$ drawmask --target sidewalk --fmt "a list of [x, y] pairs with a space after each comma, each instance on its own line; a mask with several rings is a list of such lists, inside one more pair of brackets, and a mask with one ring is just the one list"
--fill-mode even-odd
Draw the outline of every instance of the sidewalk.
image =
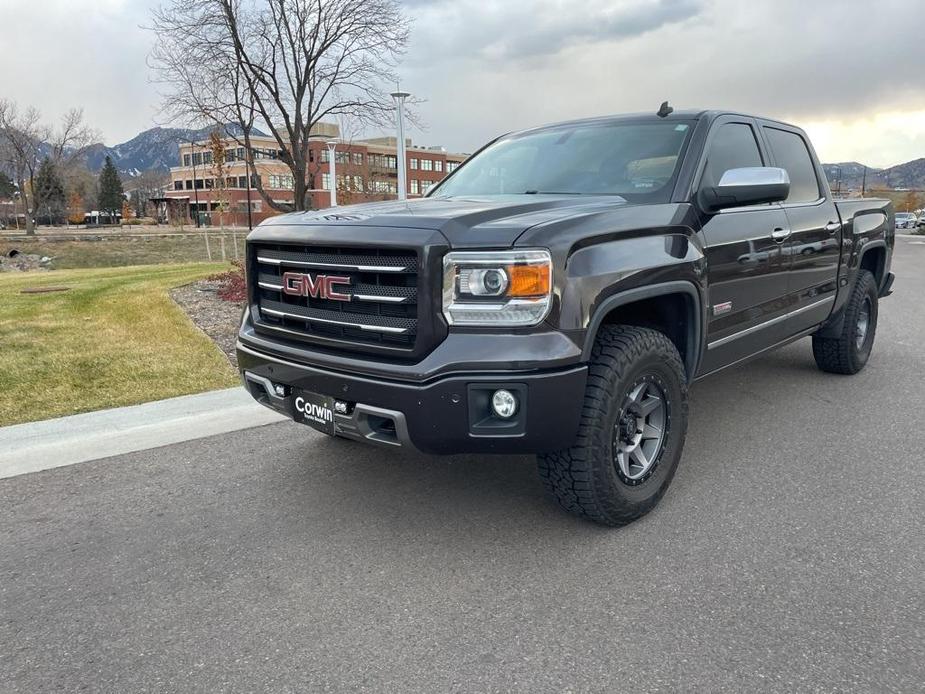
[[281, 421], [285, 418], [256, 403], [242, 387], [238, 387], [143, 404], [0, 428], [0, 478], [9, 477], [152, 448]]

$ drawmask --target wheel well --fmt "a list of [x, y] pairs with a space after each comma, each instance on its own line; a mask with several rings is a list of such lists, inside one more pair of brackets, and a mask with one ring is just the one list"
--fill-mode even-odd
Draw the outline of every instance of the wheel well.
[[608, 312], [600, 324], [622, 324], [655, 329], [665, 334], [675, 345], [684, 363], [689, 380], [693, 378], [693, 374], [696, 364], [698, 345], [696, 326], [697, 316], [697, 309], [690, 295], [678, 292], [646, 298], [620, 305]]
[[878, 288], [882, 287], [882, 283], [885, 264], [886, 254], [885, 248], [881, 247], [876, 247], [863, 253], [860, 260], [859, 266], [859, 270], [868, 270], [874, 275]]

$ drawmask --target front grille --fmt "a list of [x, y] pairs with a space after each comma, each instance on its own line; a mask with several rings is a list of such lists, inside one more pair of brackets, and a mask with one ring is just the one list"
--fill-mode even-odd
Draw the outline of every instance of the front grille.
[[[270, 244], [261, 244], [250, 249], [252, 295], [259, 313], [259, 327], [291, 337], [320, 341], [334, 340], [368, 346], [412, 350], [418, 335], [418, 255], [412, 250]], [[335, 275], [349, 278], [349, 286], [339, 285], [336, 290], [351, 295], [350, 302], [311, 296], [296, 296], [283, 291], [283, 275], [288, 272], [312, 275]]]

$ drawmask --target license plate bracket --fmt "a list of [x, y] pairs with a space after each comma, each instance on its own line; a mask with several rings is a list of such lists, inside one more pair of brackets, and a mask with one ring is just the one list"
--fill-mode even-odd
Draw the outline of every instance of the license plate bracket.
[[311, 392], [294, 389], [290, 400], [291, 404], [292, 417], [294, 421], [305, 424], [323, 433], [333, 436], [335, 432], [334, 413], [334, 402], [332, 397]]

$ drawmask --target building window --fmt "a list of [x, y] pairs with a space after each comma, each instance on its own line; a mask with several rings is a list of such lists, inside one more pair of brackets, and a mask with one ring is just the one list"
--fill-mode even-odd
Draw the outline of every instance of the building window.
[[213, 153], [211, 152], [204, 152], [203, 155], [203, 164], [211, 164], [213, 161]]
[[183, 181], [181, 180], [178, 180], [174, 181], [174, 190], [183, 190]]
[[353, 156], [353, 163], [356, 165], [363, 165], [363, 152], [354, 152], [352, 156]]
[[185, 167], [189, 167], [191, 164], [191, 158], [190, 154], [184, 154], [183, 157], [183, 163]]
[[329, 150], [325, 146], [320, 152], [320, 163], [329, 163]]
[[433, 171], [433, 160], [427, 159], [421, 159], [421, 170], [428, 171]]
[[418, 168], [418, 159], [416, 158], [411, 158], [410, 161], [410, 169], [415, 170], [419, 169]]
[[447, 172], [450, 173], [454, 171], [460, 165], [459, 162], [454, 162], [448, 161], [447, 164]]
[[423, 181], [422, 179], [421, 183], [422, 187], [421, 191], [422, 195], [427, 193], [433, 186], [436, 182], [434, 181]]
[[413, 195], [419, 195], [419, 182], [417, 179], [413, 179], [410, 181], [411, 187], [410, 193]]
[[203, 187], [203, 179], [195, 179], [195, 189], [202, 189]]
[[370, 154], [369, 153], [368, 158], [369, 165], [375, 167], [393, 170], [397, 168], [397, 157], [394, 155]]
[[350, 152], [335, 151], [335, 160], [336, 164], [341, 164], [345, 165], [350, 163]]
[[370, 182], [369, 187], [369, 192], [378, 193], [397, 193], [397, 183], [387, 181], [375, 180]]
[[322, 173], [322, 189], [327, 190], [331, 190], [331, 181], [329, 173]]
[[192, 156], [192, 162], [194, 166], [202, 165], [202, 152], [195, 152]]
[[434, 167], [435, 171], [440, 172], [444, 171], [443, 170], [443, 161], [441, 160], [435, 160], [434, 163]]
[[284, 174], [269, 174], [269, 186], [271, 189], [290, 190], [294, 189], [294, 179], [292, 175]]

